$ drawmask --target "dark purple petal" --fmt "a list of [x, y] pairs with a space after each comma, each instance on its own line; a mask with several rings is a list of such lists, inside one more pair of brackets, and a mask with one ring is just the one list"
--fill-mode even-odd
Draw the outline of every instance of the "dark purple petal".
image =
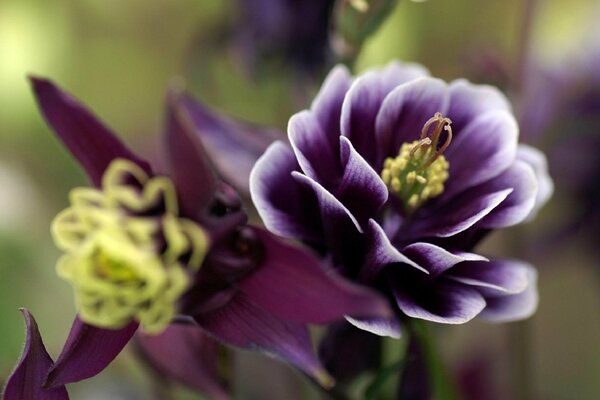
[[391, 244], [387, 236], [381, 227], [375, 221], [371, 219], [366, 230], [367, 244], [368, 251], [364, 265], [361, 271], [360, 279], [367, 281], [373, 281], [377, 279], [384, 268], [392, 264], [407, 264], [407, 268], [414, 268], [426, 274], [429, 272], [399, 251]]
[[388, 196], [388, 189], [380, 177], [353, 147], [351, 143], [347, 138], [342, 136], [340, 138], [341, 160], [344, 172], [341, 180], [335, 192], [336, 196], [350, 211], [357, 219], [363, 227], [371, 217], [376, 214], [387, 200]]
[[338, 382], [349, 382], [364, 372], [370, 369], [376, 369], [379, 367], [381, 358], [381, 339], [376, 336], [357, 328], [344, 321], [331, 325], [319, 346], [319, 357], [327, 369]]
[[84, 169], [92, 182], [96, 186], [100, 186], [103, 173], [111, 162], [117, 158], [127, 159], [142, 167], [146, 172], [151, 173], [150, 166], [134, 154], [106, 127], [88, 110], [72, 97], [60, 89], [48, 80], [34, 77], [29, 78], [39, 106], [47, 122], [56, 133], [59, 138]]
[[444, 276], [457, 282], [478, 288], [482, 294], [487, 297], [495, 295], [514, 294], [521, 293], [530, 285], [529, 278], [529, 271], [532, 267], [527, 264], [514, 261], [500, 260], [494, 260], [487, 262], [482, 262], [478, 261], [462, 263], [451, 270]]
[[453, 127], [453, 132], [456, 131], [455, 138], [444, 154], [449, 163], [449, 176], [443, 195], [443, 199], [447, 199], [464, 190], [484, 182], [498, 175], [506, 169], [514, 162], [516, 155], [518, 128], [516, 121], [510, 113], [505, 111], [493, 111], [480, 115], [471, 121], [460, 133]]
[[25, 320], [26, 330], [26, 341], [21, 358], [17, 366], [8, 379], [2, 398], [6, 400], [68, 400], [69, 396], [64, 385], [46, 389], [43, 387], [49, 370], [52, 366], [53, 362], [46, 350], [39, 332], [37, 324], [33, 316], [25, 309], [21, 309]]
[[[376, 125], [376, 134], [379, 150], [379, 165], [375, 166], [381, 170], [385, 157], [395, 157], [403, 143], [409, 143], [420, 138], [421, 132], [424, 125], [436, 112], [440, 112], [445, 116], [448, 107], [449, 97], [446, 83], [440, 79], [425, 77], [402, 84], [394, 89], [385, 99], [377, 116]], [[373, 141], [372, 136], [368, 140]]]
[[326, 387], [333, 386], [333, 381], [313, 353], [310, 339], [306, 325], [301, 323], [283, 320], [262, 309], [250, 301], [245, 294], [238, 292], [231, 302], [224, 307], [214, 312], [201, 315], [196, 318], [200, 325], [216, 338], [227, 344], [250, 350], [258, 350], [277, 357], [291, 363]]
[[330, 271], [326, 271], [318, 260], [300, 248], [287, 244], [266, 231], [256, 228], [255, 231], [265, 247], [265, 253], [262, 265], [241, 283], [240, 288], [254, 304], [271, 313], [287, 320], [309, 323], [325, 323], [341, 319], [346, 315], [357, 317], [380, 317], [387, 318], [392, 316], [392, 312], [384, 298], [364, 287], [349, 282]]
[[198, 327], [193, 325], [171, 324], [166, 330], [157, 335], [148, 335], [138, 333], [137, 338], [140, 346], [151, 365], [160, 373], [170, 379], [175, 380], [196, 390], [201, 393], [208, 395], [211, 399], [224, 400], [230, 398], [220, 383], [217, 369], [218, 363], [218, 343], [208, 336]]
[[341, 134], [340, 127], [340, 121], [342, 106], [345, 96], [351, 85], [353, 79], [346, 67], [342, 65], [338, 65], [332, 69], [324, 81], [319, 92], [315, 98], [311, 106], [311, 110], [319, 123], [328, 140], [330, 148], [333, 149], [333, 154], [338, 154], [339, 138]]
[[479, 314], [487, 304], [484, 298], [476, 289], [448, 281], [443, 280], [431, 282], [427, 285], [411, 285], [411, 282], [392, 282], [392, 290], [400, 310], [410, 317], [423, 319], [435, 322], [451, 324], [461, 324], [467, 322]]
[[507, 198], [478, 224], [478, 227], [496, 229], [515, 225], [523, 221], [531, 212], [534, 206], [538, 190], [538, 184], [533, 169], [527, 164], [518, 160], [500, 175], [485, 183], [477, 188], [486, 191], [495, 191], [507, 188], [512, 188], [513, 190]]
[[491, 111], [511, 111], [511, 107], [506, 97], [497, 88], [487, 85], [473, 84], [464, 79], [459, 79], [449, 83], [450, 99], [449, 115], [453, 122], [452, 126], [455, 131], [458, 138], [462, 134], [463, 130], [473, 119], [482, 114]]
[[282, 236], [319, 242], [322, 238], [322, 230], [320, 222], [320, 213], [317, 207], [313, 191], [298, 183], [292, 176], [292, 172], [299, 169], [298, 164], [291, 149], [282, 142], [274, 142], [256, 163], [250, 175], [250, 190], [253, 202], [265, 226], [271, 231]]
[[348, 137], [360, 154], [375, 168], [380, 168], [376, 159], [376, 143], [373, 139], [375, 135], [375, 122], [382, 103], [387, 95], [397, 86], [421, 76], [425, 76], [429, 73], [422, 67], [414, 64], [391, 63], [381, 71], [371, 71], [364, 74], [354, 81], [345, 98], [342, 109], [341, 120], [341, 134]]
[[277, 129], [248, 124], [225, 116], [205, 106], [188, 95], [182, 97], [180, 105], [191, 121], [196, 135], [201, 141], [219, 173], [222, 178], [244, 194], [249, 192], [249, 174], [254, 164], [272, 142], [285, 137], [284, 133]]
[[453, 200], [448, 204], [430, 213], [430, 215], [421, 217], [410, 226], [410, 236], [415, 238], [430, 237], [448, 237], [464, 231], [472, 226], [479, 221], [505, 200], [513, 190], [511, 189], [505, 189], [497, 192], [480, 194], [476, 187], [474, 190], [465, 192]]
[[288, 126], [288, 136], [293, 149], [299, 164], [305, 174], [329, 187], [336, 182], [341, 172], [338, 154], [330, 144], [330, 140], [326, 135], [315, 116], [312, 112], [306, 110], [293, 115], [290, 119]]
[[447, 270], [459, 263], [466, 261], [488, 261], [485, 257], [472, 253], [460, 251], [449, 251], [443, 248], [430, 243], [420, 242], [408, 245], [402, 249], [402, 253], [421, 266], [433, 277], [438, 276]]
[[538, 303], [537, 280], [537, 271], [532, 267], [528, 265], [528, 284], [527, 289], [518, 294], [486, 298], [487, 306], [485, 310], [479, 315], [490, 322], [508, 322], [527, 318], [531, 316], [537, 308]]
[[177, 189], [179, 203], [182, 209], [182, 214], [195, 220], [201, 220], [206, 209], [213, 200], [217, 183], [207, 155], [197, 135], [190, 117], [183, 111], [182, 98], [180, 94], [173, 91], [168, 96], [167, 120], [164, 138], [167, 151], [167, 157], [170, 167], [170, 174]]
[[396, 339], [401, 337], [401, 329], [399, 320], [395, 316], [388, 318], [360, 319], [351, 318], [346, 316], [346, 320], [355, 327], [361, 330], [366, 331], [378, 336], [390, 337]]
[[526, 221], [530, 221], [536, 216], [539, 211], [548, 201], [551, 197], [554, 191], [554, 184], [548, 172], [548, 164], [545, 155], [537, 149], [527, 145], [522, 144], [518, 146], [517, 153], [517, 159], [527, 163], [532, 167], [536, 177], [538, 189], [533, 208], [525, 220]]
[[53, 367], [49, 373], [46, 383], [47, 387], [56, 387], [89, 378], [99, 373], [107, 367], [122, 350], [132, 337], [137, 329], [138, 324], [133, 322], [123, 328], [116, 330], [103, 329], [86, 324], [76, 317], [62, 351]]

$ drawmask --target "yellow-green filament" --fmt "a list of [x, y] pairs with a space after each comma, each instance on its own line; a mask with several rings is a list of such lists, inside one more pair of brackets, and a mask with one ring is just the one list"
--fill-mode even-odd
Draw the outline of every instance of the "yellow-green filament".
[[[436, 113], [434, 117], [427, 121], [422, 130], [421, 138], [410, 143], [403, 143], [397, 156], [393, 158], [389, 157], [384, 162], [381, 177], [391, 192], [398, 196], [402, 201], [407, 212], [412, 213], [428, 200], [436, 197], [443, 193], [445, 182], [448, 178], [449, 164], [442, 154], [451, 142], [452, 138], [451, 121], [447, 118], [442, 117], [441, 113]], [[438, 147], [442, 131], [446, 131], [446, 138], [443, 144]]]
[[[103, 178], [103, 189], [77, 188], [70, 193], [71, 206], [57, 215], [52, 224], [52, 232], [56, 245], [67, 253], [60, 258], [57, 267], [58, 274], [69, 281], [74, 287], [78, 311], [83, 320], [95, 326], [117, 329], [134, 320], [139, 322], [143, 330], [150, 333], [158, 333], [168, 325], [177, 311], [177, 301], [190, 285], [188, 273], [199, 268], [208, 249], [208, 237], [204, 230], [194, 222], [178, 217], [177, 199], [173, 185], [168, 178], [162, 177], [149, 178], [137, 165], [125, 160], [116, 160], [108, 168]], [[161, 210], [159, 215], [151, 214], [157, 207]], [[131, 186], [131, 179], [136, 181], [136, 186]]]

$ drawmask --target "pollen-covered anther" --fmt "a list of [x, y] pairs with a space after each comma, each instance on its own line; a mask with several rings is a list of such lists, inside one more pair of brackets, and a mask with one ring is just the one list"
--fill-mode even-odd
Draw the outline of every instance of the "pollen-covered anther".
[[71, 192], [71, 206], [57, 215], [52, 225], [52, 233], [57, 246], [66, 252], [57, 263], [58, 274], [70, 282], [74, 287], [77, 306], [81, 319], [88, 323], [100, 327], [115, 329], [121, 328], [133, 320], [139, 322], [142, 329], [149, 333], [159, 333], [169, 324], [177, 311], [177, 302], [190, 284], [189, 274], [200, 267], [208, 248], [208, 236], [201, 227], [193, 221], [178, 217], [176, 192], [171, 182], [167, 177], [149, 177], [137, 165], [125, 160], [116, 160], [109, 167], [104, 176], [102, 189], [78, 188]]
[[[398, 154], [394, 159], [390, 157], [385, 159], [381, 177], [392, 193], [396, 194], [402, 201], [408, 213], [412, 213], [428, 200], [436, 197], [443, 193], [445, 182], [448, 178], [449, 165], [443, 154], [452, 139], [451, 120], [444, 117], [438, 112], [424, 124], [420, 139], [402, 145]], [[444, 132], [445, 139], [440, 142]]]

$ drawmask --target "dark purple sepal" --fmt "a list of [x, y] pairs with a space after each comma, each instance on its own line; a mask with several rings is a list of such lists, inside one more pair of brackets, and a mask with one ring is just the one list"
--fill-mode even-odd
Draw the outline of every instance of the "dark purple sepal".
[[351, 283], [331, 271], [326, 271], [318, 260], [304, 250], [286, 243], [263, 229], [255, 228], [255, 232], [262, 241], [265, 250], [263, 264], [240, 284], [241, 289], [252, 302], [267, 311], [287, 320], [308, 323], [326, 323], [341, 319], [346, 315], [357, 317], [376, 317], [387, 318], [393, 316], [387, 301], [376, 293], [364, 287]]
[[249, 350], [258, 350], [277, 357], [294, 365], [325, 387], [332, 387], [334, 382], [313, 353], [310, 339], [306, 325], [302, 323], [283, 320], [256, 305], [243, 292], [238, 292], [234, 298], [224, 307], [213, 312], [200, 315], [195, 317], [200, 326], [216, 338], [226, 344]]
[[184, 111], [182, 104], [182, 94], [173, 88], [167, 95], [167, 108], [166, 125], [164, 137], [168, 160], [170, 167], [170, 175], [177, 189], [179, 203], [182, 209], [182, 215], [195, 220], [203, 220], [208, 207], [214, 199], [215, 190], [217, 186], [217, 181], [208, 157], [199, 139], [196, 134], [196, 130], [189, 116]]
[[132, 337], [137, 329], [138, 323], [132, 322], [122, 329], [112, 330], [95, 327], [85, 323], [76, 317], [62, 351], [54, 365], [49, 372], [45, 386], [50, 387], [56, 387], [89, 378], [101, 372], [115, 359]]
[[195, 325], [171, 324], [161, 333], [157, 335], [148, 335], [140, 333], [136, 335], [137, 342], [151, 366], [168, 379], [172, 379], [198, 391], [216, 400], [228, 400], [229, 396], [219, 380], [218, 371], [218, 343], [208, 336], [205, 332]]
[[249, 195], [249, 174], [254, 164], [272, 142], [285, 137], [284, 133], [276, 128], [264, 127], [247, 123], [230, 118], [210, 109], [188, 95], [184, 95], [179, 103], [180, 107], [188, 116], [193, 126], [196, 135], [201, 141], [219, 173], [220, 177], [232, 185], [240, 192]]
[[46, 350], [39, 332], [37, 324], [34, 318], [27, 309], [21, 309], [25, 320], [26, 330], [26, 340], [24, 349], [20, 360], [16, 368], [9, 377], [3, 394], [2, 399], [7, 400], [68, 400], [69, 398], [67, 391], [64, 385], [60, 385], [53, 388], [43, 388], [48, 371], [53, 366], [53, 361]]
[[70, 95], [60, 89], [48, 80], [30, 76], [30, 81], [39, 106], [47, 122], [52, 128], [63, 143], [84, 169], [92, 182], [97, 187], [101, 185], [103, 173], [112, 161], [117, 158], [127, 159], [135, 163], [150, 174], [151, 170], [149, 164], [138, 157], [134, 154], [105, 126], [88, 110]]
[[436, 277], [458, 264], [465, 261], [488, 261], [486, 258], [477, 254], [461, 251], [452, 251], [427, 242], [418, 242], [409, 245], [402, 249], [402, 253], [409, 257], [420, 265], [429, 273], [431, 277]]

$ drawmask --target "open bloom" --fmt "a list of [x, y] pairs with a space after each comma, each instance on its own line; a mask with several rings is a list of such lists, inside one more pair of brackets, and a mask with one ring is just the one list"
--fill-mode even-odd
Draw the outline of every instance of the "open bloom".
[[[536, 270], [526, 262], [512, 260], [490, 260], [472, 252], [474, 245], [491, 229], [511, 226], [523, 221], [546, 200], [547, 196], [538, 196], [538, 183], [547, 180], [542, 154], [532, 148], [518, 146], [518, 128], [506, 98], [496, 89], [459, 80], [449, 83], [431, 77], [422, 66], [393, 63], [383, 69], [367, 72], [354, 80], [342, 66], [333, 69], [310, 108], [295, 115], [289, 120], [288, 135], [291, 147], [281, 142], [273, 143], [253, 168], [250, 185], [252, 197], [267, 228], [278, 234], [303, 240], [324, 252], [335, 267], [346, 276], [377, 288], [390, 296], [402, 315], [444, 323], [463, 323], [478, 315], [494, 322], [525, 318], [533, 313], [537, 305]], [[363, 329], [384, 335], [398, 336], [398, 319], [350, 320]]]
[[[347, 315], [359, 317], [390, 316], [390, 311], [385, 301], [375, 293], [324, 270], [318, 260], [308, 252], [287, 243], [263, 229], [246, 224], [246, 217], [236, 192], [217, 178], [208, 162], [193, 125], [181, 109], [182, 93], [170, 93], [165, 139], [170, 170], [161, 174], [128, 149], [84, 107], [47, 80], [33, 78], [32, 84], [41, 109], [49, 124], [83, 167], [95, 187], [73, 189], [70, 206], [55, 218], [52, 228], [55, 242], [65, 253], [58, 262], [57, 272], [73, 285], [78, 313], [62, 352], [54, 364], [48, 355], [28, 354], [41, 351], [43, 345], [26, 347], [22, 362], [9, 380], [6, 400], [21, 398], [31, 387], [38, 388], [36, 399], [66, 398], [65, 390], [51, 390], [96, 375], [115, 358], [139, 328], [147, 334], [161, 334], [153, 338], [142, 338], [141, 343], [151, 362], [177, 380], [207, 392], [214, 398], [226, 398], [225, 392], [217, 385], [202, 378], [214, 376], [215, 369], [190, 360], [190, 354], [205, 354], [207, 360], [217, 361], [210, 337], [237, 347], [261, 350], [289, 361], [325, 386], [334, 383], [313, 354], [306, 323], [327, 323]], [[191, 325], [184, 327], [170, 325], [174, 320]], [[35, 332], [30, 327], [29, 336], [36, 340]]]

